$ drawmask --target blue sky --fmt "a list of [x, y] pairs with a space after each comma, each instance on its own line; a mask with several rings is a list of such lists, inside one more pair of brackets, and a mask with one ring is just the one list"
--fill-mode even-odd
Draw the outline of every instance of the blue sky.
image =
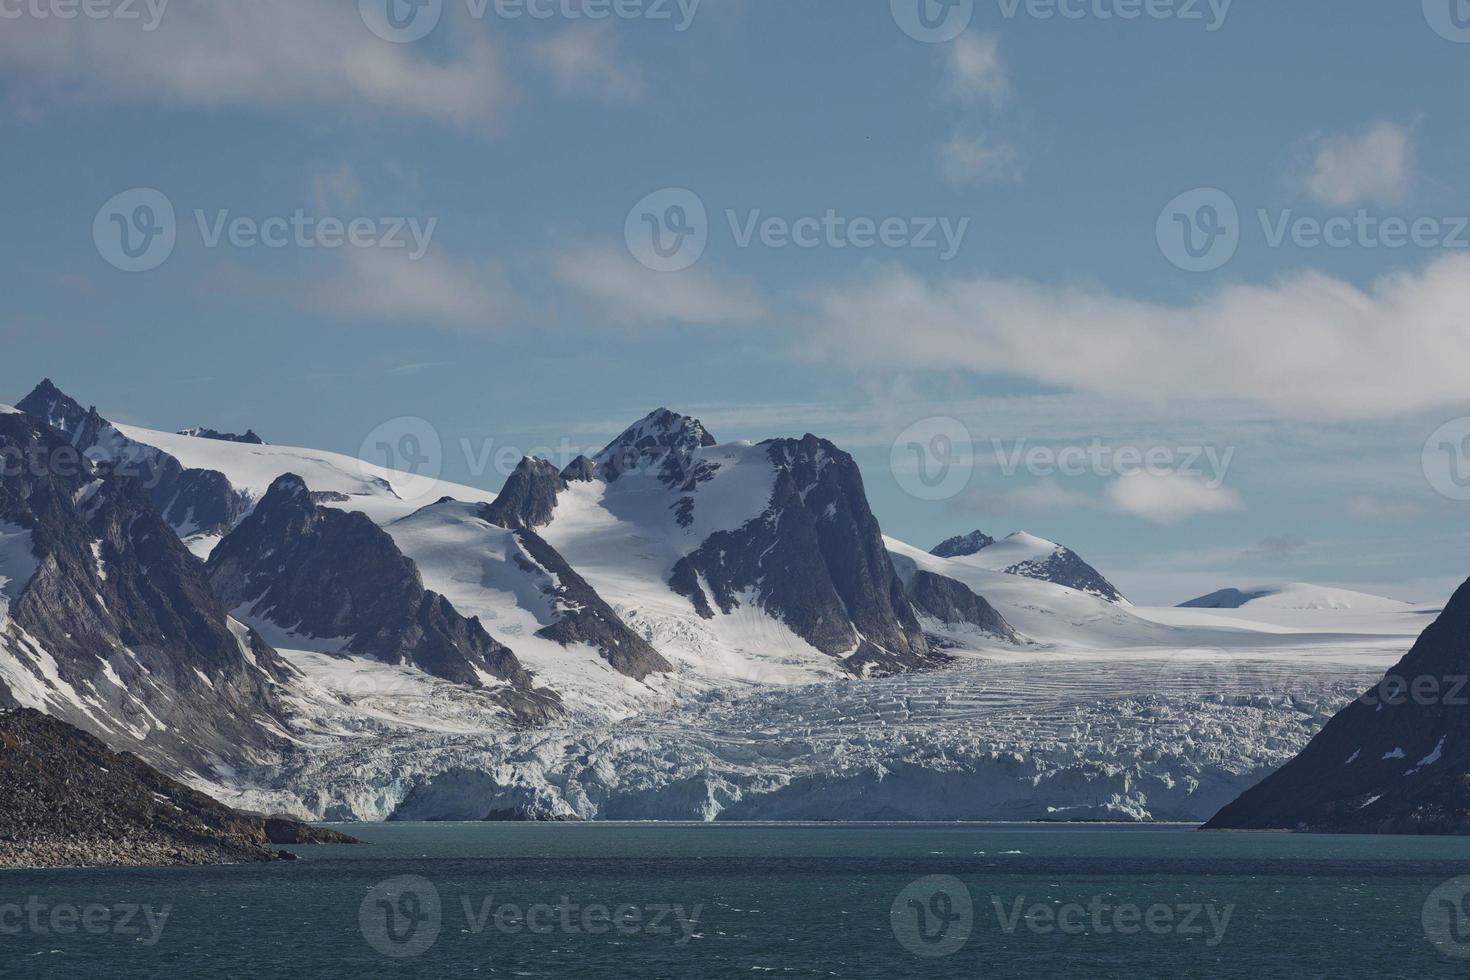
[[[98, 18], [59, 19], [57, 0], [0, 1], [0, 214], [0, 399], [16, 400], [44, 374], [116, 419], [161, 427], [255, 428], [270, 440], [356, 453], [374, 427], [404, 415], [428, 419], [442, 437], [444, 476], [494, 488], [502, 478], [484, 449], [593, 448], [656, 405], [702, 416], [720, 439], [825, 434], [858, 456], [884, 530], [923, 545], [979, 526], [996, 535], [1023, 528], [1069, 543], [1139, 601], [1177, 601], [1230, 584], [1305, 579], [1436, 599], [1467, 574], [1458, 464], [1470, 475], [1470, 321], [1470, 134], [1463, 112], [1470, 3], [1217, 2], [1092, 0], [1055, 4], [984, 0], [930, 9], [949, 41], [911, 38], [919, 0], [711, 0], [623, 5], [634, 17], [589, 18], [598, 0], [555, 0], [536, 17], [446, 0], [423, 40], [394, 44], [369, 30], [373, 0], [97, 4]], [[156, 189], [175, 213], [173, 250], [150, 271], [124, 272], [106, 233], [137, 218], [138, 188]], [[697, 256], [664, 230], [679, 272], [646, 269], [635, 231], [694, 200], [703, 211]], [[360, 222], [362, 245], [264, 247], [249, 236], [295, 217]], [[1117, 450], [1154, 451], [1146, 468]], [[409, 226], [427, 234], [417, 258]]]

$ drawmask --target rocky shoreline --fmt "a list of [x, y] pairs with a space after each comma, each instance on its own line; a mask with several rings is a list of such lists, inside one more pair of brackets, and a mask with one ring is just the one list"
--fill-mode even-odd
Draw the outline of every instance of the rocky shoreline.
[[282, 818], [270, 818], [238, 812], [161, 774], [131, 754], [111, 752], [98, 738], [28, 708], [0, 712], [0, 869], [215, 865], [295, 859], [273, 844], [356, 843], [348, 835]]

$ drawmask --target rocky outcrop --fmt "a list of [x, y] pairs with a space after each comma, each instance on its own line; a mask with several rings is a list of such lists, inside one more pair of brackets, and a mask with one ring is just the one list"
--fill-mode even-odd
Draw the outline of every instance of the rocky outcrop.
[[601, 656], [618, 672], [641, 681], [653, 674], [672, 672], [673, 668], [645, 639], [630, 629], [615, 612], [580, 575], [574, 571], [554, 548], [532, 531], [523, 529], [515, 534], [524, 553], [525, 571], [543, 575], [548, 579], [544, 589], [553, 600], [558, 622], [539, 631], [537, 635], [561, 644], [585, 643], [597, 649]]
[[941, 543], [932, 550], [931, 554], [938, 557], [949, 558], [970, 556], [996, 543], [997, 540], [981, 531], [976, 530], [967, 535], [952, 537]]
[[241, 767], [270, 759], [282, 745], [283, 712], [275, 689], [295, 673], [259, 637], [229, 621], [200, 564], [165, 523], [140, 485], [78, 455], [62, 436], [24, 413], [0, 415], [0, 455], [23, 462], [0, 471], [0, 522], [25, 538], [19, 555], [32, 570], [23, 580], [12, 582], [0, 602], [0, 655], [12, 664], [8, 679], [0, 682], [0, 703], [41, 708], [114, 744], [135, 750], [170, 771], [205, 771], [220, 763]]
[[221, 864], [260, 862], [293, 857], [271, 846], [280, 843], [354, 843], [347, 835], [281, 818], [266, 819], [238, 812], [157, 772], [133, 755], [115, 753], [97, 738], [39, 712], [23, 709], [0, 711], [0, 868], [26, 868]]
[[93, 408], [84, 409], [47, 379], [15, 406], [66, 437], [70, 444], [96, 462], [108, 465], [120, 474], [133, 478], [144, 488], [163, 517], [180, 536], [225, 534], [248, 510], [249, 502], [245, 495], [235, 490], [223, 474], [210, 470], [187, 469], [171, 455], [127, 438]]
[[182, 429], [177, 434], [193, 437], [249, 445], [265, 445], [264, 440], [252, 430], [248, 430], [242, 435], [217, 431], [213, 429], [204, 427]]
[[667, 488], [689, 492], [712, 477], [714, 468], [704, 457], [702, 450], [715, 446], [716, 441], [699, 420], [677, 414], [661, 407], [633, 425], [592, 459], [598, 477], [610, 483], [616, 482], [626, 474], [638, 473], [656, 476]]
[[950, 538], [934, 548], [930, 554], [945, 558], [968, 558], [979, 555], [978, 563], [983, 567], [1002, 572], [1049, 582], [1089, 594], [1116, 604], [1128, 605], [1128, 601], [1116, 587], [1072, 550], [1054, 542], [1022, 532], [1014, 533], [1000, 542], [981, 531], [977, 530], [967, 535]]
[[950, 627], [971, 626], [982, 632], [1013, 643], [1019, 642], [1015, 631], [999, 612], [962, 582], [924, 570], [916, 570], [907, 583], [907, 594], [916, 609]]
[[1205, 829], [1285, 829], [1338, 833], [1407, 834], [1470, 834], [1470, 585], [1462, 586], [1437, 620], [1427, 628], [1408, 653], [1379, 684], [1341, 710], [1297, 756], [1216, 814]]
[[558, 700], [553, 693], [537, 688], [512, 651], [492, 638], [477, 619], [462, 617], [443, 596], [425, 589], [416, 565], [401, 552], [390, 535], [364, 515], [318, 506], [300, 478], [289, 474], [276, 480], [251, 514], [213, 550], [206, 568], [216, 590], [231, 607], [248, 606], [252, 615], [309, 638], [344, 641], [344, 650], [389, 664], [412, 665], [438, 677], [475, 688], [485, 688], [489, 679], [505, 682], [492, 691], [514, 717], [526, 723], [546, 720], [557, 712]]
[[568, 488], [567, 482], [550, 462], [526, 456], [507, 480], [496, 500], [484, 508], [484, 519], [498, 526], [510, 529], [526, 529], [543, 527], [551, 523], [556, 505], [557, 495]]
[[939, 663], [944, 659], [931, 651], [882, 540], [880, 528], [868, 504], [860, 472], [852, 458], [829, 442], [809, 435], [800, 440], [777, 440], [762, 444], [777, 474], [767, 511], [737, 530], [716, 533], [674, 566], [670, 587], [690, 599], [699, 615], [712, 619], [716, 606], [728, 615], [746, 593], [818, 650], [841, 659], [852, 673], [901, 671]]

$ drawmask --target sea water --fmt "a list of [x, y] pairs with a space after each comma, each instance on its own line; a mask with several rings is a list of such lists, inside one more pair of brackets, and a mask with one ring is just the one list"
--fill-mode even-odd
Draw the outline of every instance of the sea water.
[[1470, 977], [1470, 876], [1470, 839], [1201, 833], [1185, 827], [1003, 825], [373, 824], [347, 827], [364, 845], [292, 847], [302, 860], [254, 866], [0, 873], [0, 976], [105, 978], [306, 977], [845, 978], [1132, 977]]

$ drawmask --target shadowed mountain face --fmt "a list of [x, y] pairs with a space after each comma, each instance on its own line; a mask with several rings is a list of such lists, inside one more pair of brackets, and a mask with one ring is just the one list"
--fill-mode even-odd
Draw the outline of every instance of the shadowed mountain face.
[[548, 581], [544, 589], [554, 601], [559, 619], [555, 624], [539, 631], [539, 635], [564, 645], [581, 642], [592, 646], [618, 672], [641, 681], [653, 674], [672, 672], [673, 668], [647, 641], [628, 627], [616, 613], [596, 592], [544, 539], [528, 529], [516, 531], [516, 537], [528, 559], [527, 572], [546, 574]]
[[930, 650], [884, 544], [877, 521], [869, 508], [861, 476], [853, 459], [828, 442], [809, 435], [800, 440], [778, 440], [763, 444], [777, 475], [767, 510], [737, 530], [716, 533], [676, 565], [669, 585], [690, 600], [701, 616], [713, 618], [716, 605], [726, 615], [738, 607], [741, 595], [750, 592], [758, 604], [818, 650], [841, 659], [852, 673], [901, 671], [938, 663], [944, 659]]
[[140, 482], [165, 520], [182, 536], [194, 534], [223, 534], [248, 510], [248, 501], [234, 489], [224, 475], [212, 470], [186, 469], [172, 456], [127, 438], [93, 408], [85, 409], [46, 379], [15, 406], [65, 436], [71, 444], [96, 462], [105, 462]]
[[557, 697], [534, 687], [532, 678], [510, 649], [490, 637], [477, 619], [466, 619], [441, 595], [426, 590], [415, 564], [402, 554], [390, 536], [364, 515], [317, 506], [301, 478], [288, 474], [276, 480], [248, 518], [216, 547], [206, 567], [216, 590], [232, 608], [249, 605], [250, 614], [312, 639], [344, 639], [348, 651], [390, 664], [412, 665], [436, 676], [479, 689], [505, 682], [494, 691], [514, 717], [529, 722], [544, 720], [556, 712]]
[[1300, 754], [1218, 813], [1205, 829], [1298, 829], [1338, 833], [1470, 834], [1470, 586], [1467, 582], [1384, 681], [1336, 714]]
[[0, 531], [9, 539], [7, 569], [26, 568], [24, 579], [7, 582], [0, 598], [0, 653], [12, 663], [12, 674], [0, 683], [0, 703], [38, 707], [119, 745], [127, 745], [173, 770], [207, 770], [217, 760], [240, 766], [270, 757], [283, 741], [277, 735], [283, 716], [275, 688], [293, 673], [255, 634], [231, 625], [200, 564], [161, 518], [139, 484], [87, 461], [58, 433], [26, 414], [0, 414], [0, 451], [9, 462], [0, 473]]
[[985, 599], [957, 580], [922, 570], [916, 570], [907, 585], [907, 593], [915, 608], [948, 626], [971, 626], [985, 633], [1013, 642], [1019, 642], [1013, 627]]

